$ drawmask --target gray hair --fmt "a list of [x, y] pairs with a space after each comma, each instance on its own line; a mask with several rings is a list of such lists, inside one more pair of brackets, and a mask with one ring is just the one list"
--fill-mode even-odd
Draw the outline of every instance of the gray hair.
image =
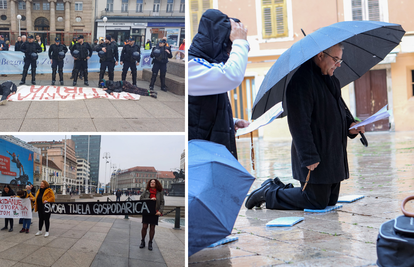
[[336, 46], [340, 46], [338, 47], [341, 48], [343, 51], [344, 49], [344, 47], [343, 42], [342, 44], [341, 42], [337, 44], [332, 46], [322, 52], [325, 52], [329, 54], [332, 48]]

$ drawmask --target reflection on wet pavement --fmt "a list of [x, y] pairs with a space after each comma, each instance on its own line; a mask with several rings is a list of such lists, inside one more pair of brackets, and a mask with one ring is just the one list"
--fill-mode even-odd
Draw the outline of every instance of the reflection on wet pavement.
[[[342, 209], [325, 214], [314, 214], [297, 211], [268, 210], [264, 208], [248, 210], [243, 206], [234, 227], [232, 235], [240, 237], [238, 241], [212, 248], [202, 250], [189, 258], [189, 266], [336, 266], [376, 266], [376, 241], [379, 228], [381, 224], [402, 214], [400, 208], [402, 200], [409, 195], [414, 195], [414, 132], [383, 132], [365, 134], [370, 144], [367, 148], [363, 147], [358, 138], [348, 141], [348, 158], [351, 178], [341, 183], [341, 195], [362, 194], [366, 197], [353, 203], [344, 203]], [[250, 158], [250, 140], [238, 140], [239, 161], [253, 176], [257, 177], [250, 190], [260, 187], [261, 183], [267, 179], [277, 176], [285, 183], [300, 184], [292, 178], [290, 156], [291, 141], [275, 141], [254, 140], [256, 170], [253, 170]], [[292, 227], [282, 228], [266, 228], [265, 224], [272, 219], [288, 216], [305, 216], [304, 221]], [[414, 202], [406, 205], [407, 210], [414, 211]]]

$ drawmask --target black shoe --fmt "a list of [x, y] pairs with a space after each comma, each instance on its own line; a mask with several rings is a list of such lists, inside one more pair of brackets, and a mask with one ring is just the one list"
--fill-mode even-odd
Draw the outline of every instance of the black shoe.
[[265, 203], [265, 196], [268, 190], [272, 184], [270, 183], [267, 184], [257, 189], [252, 192], [247, 198], [245, 203], [245, 207], [248, 209], [252, 209], [255, 206], [260, 206], [264, 201]]
[[32, 81], [32, 85], [36, 85], [36, 82], [34, 81]]
[[22, 81], [18, 84], [21, 85], [25, 84], [25, 81]]
[[293, 188], [294, 188], [293, 184], [290, 183], [286, 184], [283, 183], [283, 181], [282, 183], [278, 177], [275, 177], [273, 181], [273, 183], [279, 186], [284, 189]]
[[88, 81], [84, 81], [84, 85], [89, 86], [89, 85]]
[[167, 88], [161, 88], [162, 91], [167, 92]]
[[143, 240], [141, 240], [140, 248], [144, 248], [145, 246], [145, 241]]
[[55, 81], [52, 81], [51, 85], [55, 85]]
[[60, 81], [60, 85], [64, 85], [64, 82], [62, 81]]
[[13, 230], [13, 228], [11, 228], [11, 230], [10, 228], [8, 232], [12, 232]]
[[73, 73], [70, 78], [71, 79], [73, 79]]
[[262, 186], [266, 186], [264, 185], [275, 183], [272, 181], [274, 180], [270, 178], [266, 180], [260, 185]]
[[1, 230], [7, 230], [9, 228], [6, 227], [4, 227], [0, 229]]
[[76, 82], [74, 80], [73, 85], [74, 86], [76, 86]]
[[148, 250], [152, 251], [153, 249], [152, 245], [152, 241], [149, 241], [148, 246]]

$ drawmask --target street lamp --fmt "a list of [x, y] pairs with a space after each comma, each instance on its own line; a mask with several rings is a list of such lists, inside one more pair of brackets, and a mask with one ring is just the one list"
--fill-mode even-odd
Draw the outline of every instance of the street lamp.
[[107, 17], [103, 17], [104, 27], [104, 36], [106, 36], [106, 23], [108, 19]]
[[19, 36], [21, 36], [21, 33], [20, 22], [22, 18], [23, 17], [19, 14], [18, 13], [17, 18], [19, 22]]
[[110, 157], [110, 153], [109, 152], [105, 152], [103, 158], [104, 160], [105, 158], [105, 178], [104, 189], [104, 193], [108, 193], [106, 191], [106, 175], [107, 163], [111, 163], [109, 161]]
[[116, 164], [111, 164], [112, 173], [111, 176], [113, 175], [113, 179], [111, 185], [112, 190], [115, 191], [116, 188], [115, 187], [116, 171], [116, 166], [117, 168]]

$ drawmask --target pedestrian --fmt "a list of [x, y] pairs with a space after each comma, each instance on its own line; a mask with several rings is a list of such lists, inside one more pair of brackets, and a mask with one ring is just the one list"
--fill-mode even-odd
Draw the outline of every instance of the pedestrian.
[[99, 80], [102, 80], [104, 77], [106, 69], [108, 68], [108, 72], [109, 80], [113, 82], [114, 76], [114, 69], [116, 65], [118, 65], [119, 54], [118, 53], [118, 48], [115, 42], [111, 42], [111, 36], [107, 34], [105, 41], [105, 43], [97, 48], [98, 54], [100, 58], [100, 71]]
[[55, 44], [52, 44], [49, 48], [49, 59], [51, 60], [52, 74], [52, 80], [51, 84], [55, 86], [56, 76], [56, 72], [58, 68], [58, 70], [60, 81], [60, 85], [64, 85], [63, 77], [63, 73], [64, 59], [66, 54], [68, 50], [65, 44], [61, 43], [59, 38], [55, 38]]
[[293, 141], [291, 149], [292, 169], [293, 178], [299, 181], [302, 187], [288, 188], [277, 178], [266, 181], [263, 186], [251, 193], [246, 201], [245, 206], [249, 209], [266, 202], [266, 208], [271, 209], [296, 210], [311, 209], [324, 209], [337, 203], [341, 182], [349, 177], [349, 169], [347, 159], [347, 137], [355, 138], [359, 132], [365, 133], [364, 126], [351, 130], [347, 130], [356, 124], [353, 119], [346, 116], [346, 108], [341, 96], [341, 89], [339, 85], [339, 80], [335, 77], [334, 72], [337, 68], [341, 67], [343, 51], [343, 44], [337, 44], [318, 54], [300, 66], [293, 76], [286, 89], [287, 119]]
[[116, 201], [120, 201], [120, 198], [122, 194], [122, 192], [118, 189], [116, 193]]
[[166, 46], [166, 42], [163, 38], [158, 44], [157, 46], [153, 48], [150, 56], [153, 58], [152, 63], [153, 64], [152, 71], [152, 75], [150, 84], [149, 88], [150, 90], [154, 90], [154, 86], [158, 72], [160, 72], [161, 90], [167, 92], [167, 88], [165, 83], [165, 79], [167, 68], [168, 58], [172, 58], [171, 48], [167, 48]]
[[20, 83], [19, 82], [20, 85], [25, 84], [26, 77], [28, 72], [29, 66], [31, 66], [32, 82], [33, 86], [34, 85], [36, 84], [35, 80], [36, 74], [37, 61], [38, 55], [36, 54], [42, 52], [42, 48], [40, 46], [37, 42], [34, 42], [33, 35], [29, 35], [28, 37], [28, 41], [22, 44], [21, 48], [21, 52], [25, 53], [24, 60], [25, 63], [23, 69], [22, 79]]
[[155, 226], [158, 225], [159, 216], [162, 216], [163, 211], [164, 207], [164, 198], [163, 189], [161, 183], [156, 179], [151, 179], [147, 184], [145, 192], [140, 196], [140, 200], [151, 200], [156, 201], [156, 211], [155, 215], [153, 214], [142, 214], [142, 227], [141, 234], [142, 238], [140, 248], [145, 248], [145, 238], [147, 233], [148, 225], [150, 225], [149, 240], [148, 245], [148, 249], [151, 250], [153, 249], [152, 245], [155, 232]]
[[38, 43], [42, 50], [41, 52], [46, 52], [46, 46], [41, 40], [41, 38], [39, 34], [37, 34], [36, 37], [36, 42]]
[[46, 231], [44, 237], [48, 237], [49, 236], [49, 232], [50, 222], [51, 213], [45, 213], [44, 206], [44, 204], [49, 202], [50, 203], [55, 202], [55, 196], [53, 192], [50, 188], [50, 186], [48, 182], [44, 180], [42, 180], [40, 185], [40, 189], [37, 191], [35, 199], [34, 210], [38, 212], [39, 220], [39, 231], [34, 235], [38, 236], [42, 235], [42, 232], [43, 224], [45, 224], [45, 229]]
[[[5, 185], [2, 192], [2, 197], [11, 197], [11, 198], [15, 197], [15, 193], [14, 192], [9, 185]], [[8, 229], [8, 225], [10, 222], [10, 227], [9, 232], [12, 232], [13, 230], [13, 225], [14, 221], [13, 218], [5, 218], [5, 226], [0, 230], [6, 230]]]
[[5, 40], [3, 35], [0, 35], [0, 51], [8, 51], [9, 46], [6, 44]]
[[15, 51], [21, 51], [21, 45], [23, 44], [22, 37], [20, 36], [18, 36], [17, 41], [15, 44]]
[[135, 43], [134, 39], [130, 38], [127, 43], [123, 48], [121, 53], [120, 64], [123, 65], [122, 76], [122, 81], [125, 81], [127, 75], [128, 69], [131, 69], [132, 79], [132, 84], [136, 86], [137, 78], [137, 70], [136, 66], [138, 66], [140, 61], [140, 49]]
[[9, 95], [14, 95], [17, 91], [17, 87], [14, 83], [10, 81], [7, 81], [1, 84], [0, 85], [0, 93], [2, 96], [0, 101], [0, 105], [4, 105], [6, 104], [8, 100], [7, 99]]
[[94, 42], [91, 46], [93, 51], [96, 51], [96, 49], [99, 44], [98, 43], [98, 39], [94, 39]]
[[152, 48], [152, 44], [150, 40], [148, 38], [147, 41], [145, 44], [145, 45], [144, 49], [147, 50], [151, 50]]
[[[26, 189], [27, 190], [20, 190], [17, 192], [17, 196], [22, 199], [29, 198], [31, 203], [31, 207], [33, 210], [33, 204], [35, 200], [34, 196]], [[23, 227], [20, 233], [24, 233], [28, 234], [30, 229], [31, 221], [33, 219], [29, 218], [21, 218], [22, 220]], [[28, 188], [30, 188], [30, 186], [25, 187]], [[20, 224], [20, 221], [19, 222]]]
[[77, 39], [77, 43], [73, 45], [71, 49], [71, 53], [74, 58], [75, 62], [75, 65], [73, 81], [73, 86], [77, 85], [77, 80], [79, 73], [83, 71], [84, 77], [84, 85], [85, 85], [89, 86], [88, 79], [88, 61], [92, 55], [92, 49], [89, 43], [83, 41], [83, 35], [79, 35]]
[[211, 141], [226, 146], [233, 156], [237, 158], [237, 151], [235, 137], [237, 129], [246, 127], [250, 124], [245, 120], [233, 119], [232, 111], [228, 97], [228, 92], [236, 88], [242, 83], [247, 64], [249, 45], [247, 41], [247, 30], [238, 19], [231, 19], [219, 10], [209, 9], [201, 16], [198, 32], [195, 36], [189, 49], [188, 74], [188, 108], [189, 112], [188, 127], [188, 140], [199, 139]]

